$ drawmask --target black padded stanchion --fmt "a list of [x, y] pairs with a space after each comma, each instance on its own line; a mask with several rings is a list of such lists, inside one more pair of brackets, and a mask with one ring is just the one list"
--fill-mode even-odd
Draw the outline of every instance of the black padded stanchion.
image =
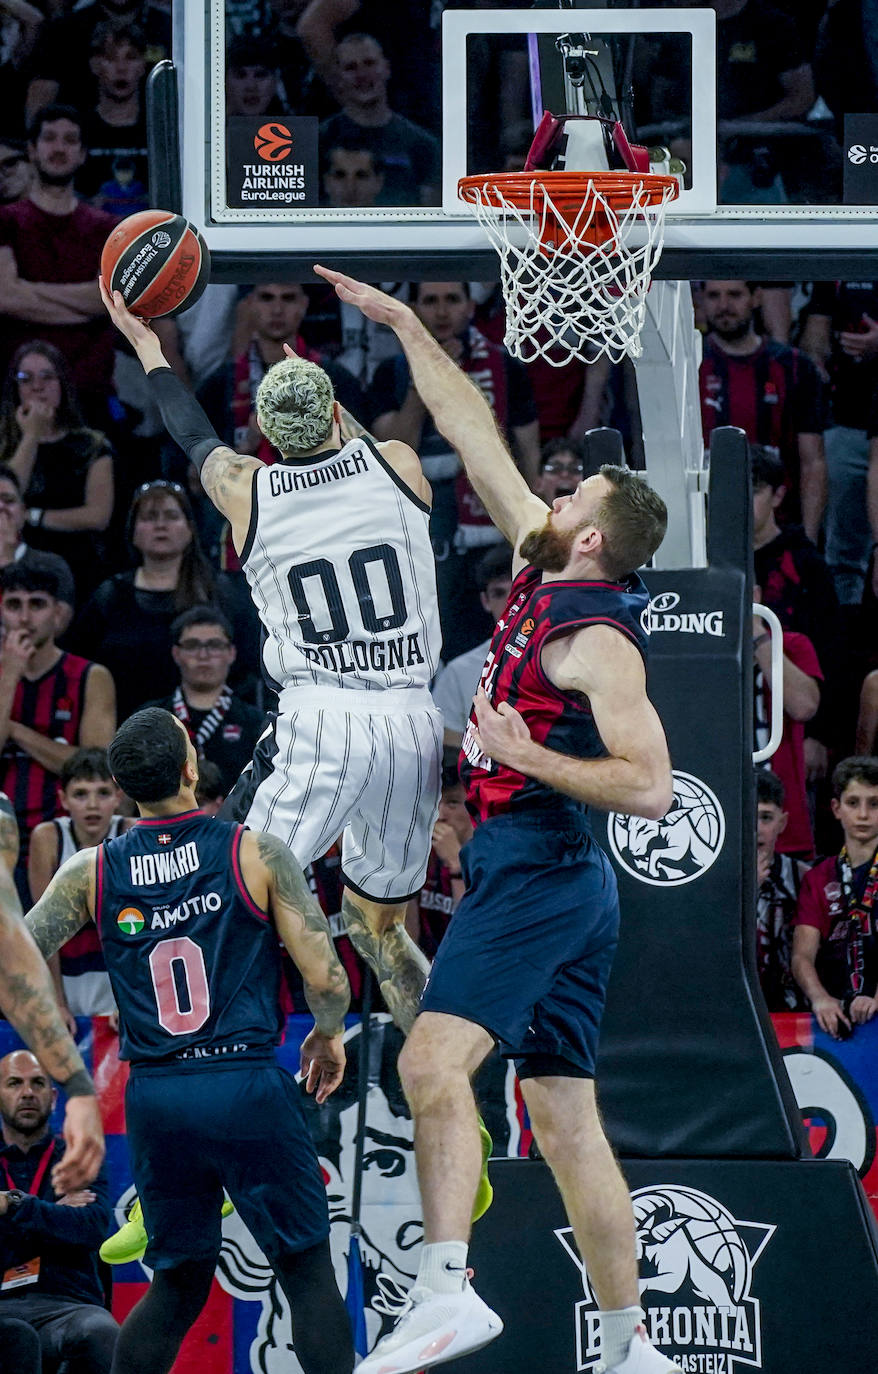
[[611, 1138], [619, 1152], [629, 1155], [796, 1158], [806, 1147], [798, 1113], [759, 992], [753, 952], [755, 836], [752, 772], [752, 514], [748, 446], [742, 430], [720, 429], [712, 440], [708, 568], [645, 573], [650, 593], [649, 691], [666, 728], [675, 778], [674, 801], [666, 819], [656, 822], [624, 817], [596, 818], [595, 835], [614, 861], [620, 888], [622, 935], [611, 981], [598, 1070], [602, 1105]]
[[[812, 1158], [758, 985], [754, 957], [755, 839], [752, 755], [752, 513], [748, 446], [741, 430], [722, 429], [712, 438], [708, 569], [649, 573], [650, 690], [668, 733], [675, 779], [673, 807], [660, 823], [627, 817], [595, 818], [595, 835], [612, 857], [621, 887], [622, 937], [611, 983], [598, 1069], [599, 1100], [632, 1193], [646, 1325], [654, 1342], [688, 1374], [791, 1374], [861, 1365], [878, 1320], [878, 1240], [872, 1215], [853, 1165]], [[538, 1160], [498, 1161], [492, 1166], [495, 1205], [475, 1229], [471, 1249], [478, 1291], [506, 1322], [504, 1336], [457, 1368], [470, 1374], [572, 1374], [593, 1369], [600, 1359], [597, 1307], [548, 1169]]]

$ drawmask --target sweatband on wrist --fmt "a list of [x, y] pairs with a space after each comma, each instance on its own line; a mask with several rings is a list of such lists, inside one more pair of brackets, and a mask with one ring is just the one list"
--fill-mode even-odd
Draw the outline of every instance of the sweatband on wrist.
[[67, 1097], [80, 1096], [96, 1096], [96, 1090], [93, 1081], [87, 1071], [83, 1068], [73, 1073], [66, 1082], [61, 1082], [60, 1086]]
[[147, 373], [148, 381], [160, 410], [163, 422], [168, 432], [200, 472], [209, 454], [223, 443], [215, 431], [204, 411], [194, 396], [169, 367], [161, 367]]

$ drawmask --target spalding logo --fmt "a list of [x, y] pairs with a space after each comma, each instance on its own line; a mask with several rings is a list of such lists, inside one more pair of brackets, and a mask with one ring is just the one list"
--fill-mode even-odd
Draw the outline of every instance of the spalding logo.
[[292, 153], [292, 135], [288, 127], [279, 123], [269, 123], [260, 126], [254, 138], [254, 148], [259, 157], [266, 161], [276, 163], [284, 160]]
[[675, 770], [673, 774], [673, 798], [670, 809], [660, 821], [613, 813], [608, 816], [608, 840], [613, 854], [621, 866], [636, 879], [653, 886], [682, 885], [698, 878], [712, 866], [722, 849], [725, 835], [724, 813], [716, 796], [706, 784], [693, 775]]
[[162, 230], [158, 230], [151, 237], [151, 241], [154, 246], [159, 249], [167, 248], [171, 242], [171, 238], [169, 234]]

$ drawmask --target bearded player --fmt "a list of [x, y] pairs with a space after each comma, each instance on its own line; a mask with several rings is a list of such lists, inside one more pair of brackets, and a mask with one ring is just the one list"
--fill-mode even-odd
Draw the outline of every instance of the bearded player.
[[416, 1158], [424, 1213], [425, 1243], [408, 1310], [358, 1369], [358, 1374], [418, 1371], [482, 1347], [502, 1332], [502, 1322], [472, 1289], [466, 1272], [469, 1221], [479, 1176], [479, 1136], [470, 1079], [495, 1043], [515, 1062], [534, 1133], [558, 1183], [571, 1226], [601, 1305], [602, 1370], [609, 1374], [680, 1374], [649, 1342], [639, 1301], [633, 1214], [629, 1194], [601, 1126], [595, 1102], [594, 1075], [598, 1031], [618, 932], [619, 912], [614, 873], [590, 832], [589, 808], [661, 818], [672, 800], [671, 772], [664, 732], [645, 690], [645, 635], [639, 622], [649, 596], [636, 571], [658, 548], [667, 526], [664, 502], [628, 469], [606, 466], [548, 507], [528, 490], [513, 463], [486, 402], [403, 304], [342, 274], [318, 268], [344, 301], [397, 332], [417, 388], [439, 431], [457, 451], [491, 518], [516, 549], [510, 601], [498, 622], [463, 743], [461, 769], [477, 830], [460, 857], [467, 887], [432, 967], [419, 1014], [398, 1063], [415, 1123]]

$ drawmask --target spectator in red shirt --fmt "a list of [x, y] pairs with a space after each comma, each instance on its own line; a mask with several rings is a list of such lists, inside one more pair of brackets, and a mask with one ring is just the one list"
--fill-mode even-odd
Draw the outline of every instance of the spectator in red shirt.
[[[820, 683], [823, 677], [814, 648], [807, 636], [795, 632], [783, 631], [783, 678], [780, 686], [783, 696], [783, 737], [769, 765], [783, 783], [789, 820], [777, 844], [778, 852], [809, 858], [813, 856], [814, 842], [807, 800], [804, 743], [805, 723], [816, 714], [820, 700]], [[772, 684], [770, 637], [762, 620], [753, 616], [755, 748], [761, 748], [767, 743], [770, 732]], [[760, 590], [754, 587], [754, 596], [760, 600]]]
[[819, 863], [805, 875], [801, 887], [793, 941], [793, 975], [807, 997], [820, 1027], [836, 1039], [847, 1038], [855, 1025], [871, 1020], [878, 1011], [878, 939], [876, 935], [874, 903], [878, 885], [878, 758], [857, 756], [843, 760], [833, 772], [833, 813], [842, 826], [844, 841], [840, 853]]
[[812, 360], [795, 349], [758, 335], [754, 326], [754, 315], [761, 302], [761, 291], [755, 283], [735, 280], [709, 280], [703, 284], [702, 305], [709, 332], [704, 342], [700, 379], [702, 425], [706, 446], [715, 427], [733, 425], [742, 428], [750, 441], [779, 448], [787, 476], [787, 514], [800, 518], [809, 539], [816, 542], [826, 501], [826, 463], [822, 438], [827, 422], [823, 383]]
[[82, 117], [71, 106], [48, 106], [37, 114], [29, 131], [29, 154], [36, 176], [27, 197], [0, 208], [0, 366], [4, 370], [19, 346], [37, 337], [56, 346], [67, 359], [87, 422], [106, 430], [114, 361], [113, 331], [100, 300], [97, 279], [102, 246], [117, 220], [79, 200], [73, 188], [74, 177], [86, 158]]

